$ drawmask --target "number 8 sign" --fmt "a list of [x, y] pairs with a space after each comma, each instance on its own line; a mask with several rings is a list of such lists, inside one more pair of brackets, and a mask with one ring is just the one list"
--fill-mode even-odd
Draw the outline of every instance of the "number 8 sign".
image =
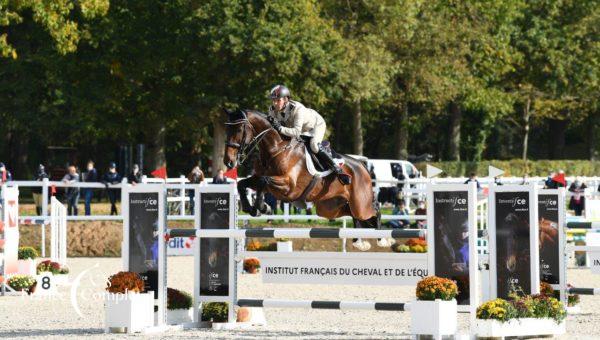
[[37, 281], [35, 292], [36, 295], [50, 295], [56, 293], [56, 286], [53, 274], [50, 272], [44, 272], [36, 276], [36, 283]]

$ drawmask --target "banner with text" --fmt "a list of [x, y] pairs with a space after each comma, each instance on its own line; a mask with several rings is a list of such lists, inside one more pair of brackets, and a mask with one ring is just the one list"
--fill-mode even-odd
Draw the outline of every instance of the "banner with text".
[[[229, 296], [229, 239], [225, 238], [202, 238], [200, 241], [200, 296]], [[228, 191], [221, 193], [200, 193], [200, 229], [229, 229], [230, 208], [229, 195]]]
[[560, 284], [560, 269], [561, 251], [559, 237], [559, 196], [558, 194], [539, 194], [538, 196], [539, 241], [540, 245], [540, 277], [541, 281], [551, 284]]
[[511, 291], [522, 292], [526, 294], [530, 294], [532, 279], [530, 257], [531, 250], [530, 241], [530, 195], [528, 191], [521, 192], [496, 192], [495, 215], [496, 235], [491, 236], [496, 238], [497, 297], [506, 299]]
[[427, 275], [427, 254], [363, 254], [359, 257], [349, 253], [321, 253], [318, 257], [311, 254], [291, 253], [287, 254], [275, 252], [275, 256], [260, 256], [263, 283], [295, 283], [328, 284], [377, 285], [414, 285], [420, 280]]
[[439, 277], [448, 278], [454, 280], [458, 286], [459, 293], [456, 299], [459, 305], [470, 305], [469, 254], [468, 191], [433, 191], [433, 214], [434, 219], [433, 223], [435, 235], [434, 239], [435, 247], [435, 275]]

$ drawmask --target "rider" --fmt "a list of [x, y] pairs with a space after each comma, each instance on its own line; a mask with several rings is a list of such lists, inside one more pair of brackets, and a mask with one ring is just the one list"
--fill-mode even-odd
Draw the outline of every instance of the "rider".
[[269, 121], [275, 130], [283, 135], [294, 138], [299, 138], [301, 134], [310, 135], [310, 149], [314, 152], [321, 163], [329, 169], [334, 171], [342, 184], [347, 185], [351, 183], [351, 177], [343, 172], [340, 166], [335, 163], [331, 156], [325, 149], [321, 143], [323, 139], [326, 129], [326, 121], [314, 110], [306, 107], [301, 103], [296, 101], [290, 100], [290, 92], [288, 88], [282, 85], [276, 85], [270, 92], [269, 98], [272, 100], [272, 106], [269, 107]]

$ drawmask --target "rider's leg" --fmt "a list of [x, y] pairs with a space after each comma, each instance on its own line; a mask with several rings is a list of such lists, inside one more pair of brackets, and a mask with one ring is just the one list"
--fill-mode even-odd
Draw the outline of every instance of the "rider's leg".
[[332, 156], [322, 147], [321, 143], [323, 139], [326, 129], [326, 125], [324, 121], [322, 124], [318, 124], [313, 131], [313, 135], [310, 141], [310, 145], [311, 149], [317, 156], [322, 165], [333, 171], [337, 174], [338, 178], [343, 185], [347, 185], [351, 183], [351, 177], [343, 172], [342, 168], [334, 162]]
[[337, 175], [342, 184], [347, 185], [351, 183], [351, 177], [344, 173], [341, 167], [337, 164], [334, 161], [330, 154], [323, 148], [321, 144], [319, 144], [319, 148], [316, 154], [320, 162], [329, 169], [333, 170]]

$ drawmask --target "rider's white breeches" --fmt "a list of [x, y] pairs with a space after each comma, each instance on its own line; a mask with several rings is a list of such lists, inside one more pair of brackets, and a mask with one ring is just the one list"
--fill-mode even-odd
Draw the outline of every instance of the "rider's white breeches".
[[319, 149], [318, 144], [322, 142], [326, 131], [326, 125], [325, 121], [320, 121], [315, 127], [312, 131], [310, 131], [313, 137], [312, 138], [310, 142], [310, 146], [312, 151], [315, 153], [317, 153]]

